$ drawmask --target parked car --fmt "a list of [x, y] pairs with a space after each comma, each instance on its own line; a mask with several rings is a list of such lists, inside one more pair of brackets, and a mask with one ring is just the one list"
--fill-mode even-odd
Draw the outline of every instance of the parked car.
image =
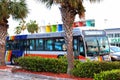
[[111, 54], [110, 52], [111, 60], [114, 61], [120, 61], [120, 47], [114, 46], [110, 46], [110, 50]]

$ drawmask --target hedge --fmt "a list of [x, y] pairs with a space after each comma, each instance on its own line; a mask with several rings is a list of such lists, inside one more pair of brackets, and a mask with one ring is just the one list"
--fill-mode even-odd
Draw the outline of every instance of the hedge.
[[93, 78], [94, 74], [96, 73], [100, 73], [100, 72], [114, 69], [120, 69], [120, 62], [100, 62], [94, 61], [96, 62], [84, 62], [80, 64], [77, 64], [75, 68], [74, 66], [74, 70], [73, 68], [72, 73], [74, 76], [80, 77], [84, 77]]
[[115, 69], [117, 70], [105, 71], [104, 71], [94, 75], [94, 80], [120, 80], [120, 69]]
[[62, 73], [66, 73], [67, 67], [67, 61], [66, 61], [62, 59], [53, 59], [51, 58], [52, 59], [48, 58], [32, 57], [20, 57], [22, 58], [18, 58], [16, 61], [17, 64], [18, 62], [18, 65], [22, 67], [24, 69], [30, 70], [33, 71], [47, 72]]
[[[67, 65], [68, 67], [67, 59], [65, 58], [56, 58], [58, 59], [49, 58], [33, 57], [20, 57], [22, 58], [18, 58], [16, 61], [20, 67], [21, 66], [23, 69], [32, 70], [30, 71], [46, 72], [62, 73], [67, 73]], [[120, 69], [120, 62], [103, 62], [105, 61], [101, 62], [96, 61], [80, 62], [79, 60], [75, 60], [74, 62], [74, 66], [73, 70], [71, 70], [72, 75], [77, 77], [81, 77], [85, 78], [85, 77], [89, 78], [93, 78], [95, 76], [93, 75], [104, 71], [108, 71], [114, 69]]]

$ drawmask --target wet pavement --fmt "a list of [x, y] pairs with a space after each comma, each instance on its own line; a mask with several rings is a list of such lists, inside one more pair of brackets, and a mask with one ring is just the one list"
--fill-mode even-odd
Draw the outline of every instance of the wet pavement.
[[61, 78], [53, 77], [49, 76], [41, 75], [29, 73], [19, 72], [12, 73], [11, 70], [13, 68], [8, 68], [10, 69], [0, 69], [0, 80], [71, 80], [73, 79]]

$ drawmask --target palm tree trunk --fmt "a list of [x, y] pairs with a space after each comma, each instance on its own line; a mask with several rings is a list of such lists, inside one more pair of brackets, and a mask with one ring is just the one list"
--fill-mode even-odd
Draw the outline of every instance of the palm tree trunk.
[[64, 39], [65, 37], [65, 41], [67, 48], [67, 59], [68, 63], [67, 74], [71, 75], [70, 71], [74, 68], [74, 60], [73, 47], [73, 34], [72, 29], [73, 31], [72, 25], [74, 21], [75, 17], [75, 13], [71, 10], [68, 8], [69, 9], [62, 7], [60, 9], [62, 17], [63, 24], [63, 28], [65, 32], [64, 35], [65, 33]]
[[2, 20], [4, 21], [0, 22], [0, 65], [5, 65], [5, 44], [7, 33], [8, 24], [7, 26], [7, 20]]

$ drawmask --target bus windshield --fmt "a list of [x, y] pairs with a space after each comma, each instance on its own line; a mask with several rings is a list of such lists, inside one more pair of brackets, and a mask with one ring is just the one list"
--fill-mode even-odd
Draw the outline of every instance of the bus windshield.
[[107, 38], [108, 37], [85, 37], [86, 48], [87, 52], [86, 50], [87, 56], [93, 56], [104, 55], [109, 54], [110, 50], [109, 48], [109, 44]]

